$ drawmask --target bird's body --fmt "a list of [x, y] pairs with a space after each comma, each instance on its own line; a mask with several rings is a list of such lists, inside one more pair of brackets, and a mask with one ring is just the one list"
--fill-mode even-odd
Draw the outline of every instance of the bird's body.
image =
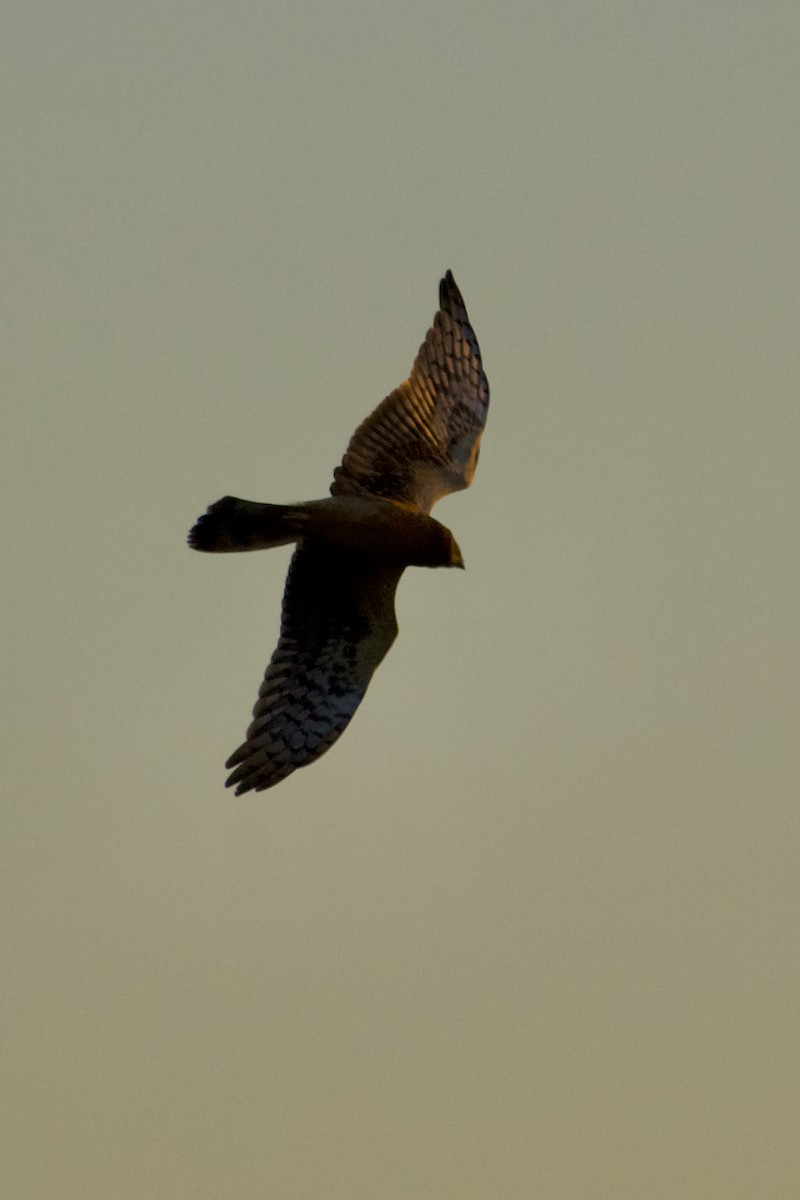
[[313, 536], [333, 546], [371, 556], [382, 561], [415, 566], [462, 565], [458, 549], [448, 529], [427, 514], [407, 503], [366, 495], [339, 495], [292, 505], [274, 505], [226, 497], [211, 507], [192, 532], [191, 544], [194, 549], [218, 552], [264, 549], [297, 541], [301, 537]]
[[197, 550], [225, 553], [297, 543], [284, 594], [280, 640], [266, 672], [246, 740], [227, 762], [237, 793], [270, 788], [296, 769], [315, 760], [339, 737], [358, 705], [376, 668], [398, 633], [393, 598], [405, 566], [464, 566], [459, 549], [450, 531], [428, 515], [433, 504], [445, 494], [468, 486], [474, 473], [489, 397], [478, 346], [457, 287], [449, 271], [440, 284], [440, 307], [408, 379], [379, 405], [354, 434], [327, 498], [290, 505], [265, 504], [226, 497], [211, 506], [191, 530], [188, 543]]

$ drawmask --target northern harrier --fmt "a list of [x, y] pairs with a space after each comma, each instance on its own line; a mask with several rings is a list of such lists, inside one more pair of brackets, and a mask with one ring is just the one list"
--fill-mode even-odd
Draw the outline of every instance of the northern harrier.
[[236, 786], [236, 794], [272, 787], [298, 768], [319, 758], [343, 732], [363, 697], [375, 669], [398, 634], [393, 597], [405, 566], [463, 567], [462, 555], [450, 531], [428, 515], [442, 496], [471, 484], [490, 399], [477, 342], [459, 290], [449, 270], [439, 284], [440, 306], [408, 378], [358, 427], [334, 476], [329, 498], [285, 506], [246, 501], [228, 496], [213, 504], [191, 530], [188, 540], [193, 549], [212, 552], [244, 551], [296, 543], [284, 593], [280, 639], [265, 674], [245, 742], [229, 757], [227, 786]]

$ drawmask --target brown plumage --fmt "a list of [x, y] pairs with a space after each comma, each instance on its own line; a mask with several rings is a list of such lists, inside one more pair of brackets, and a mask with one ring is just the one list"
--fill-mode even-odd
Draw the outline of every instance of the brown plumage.
[[326, 499], [290, 505], [264, 504], [226, 497], [211, 506], [189, 533], [190, 547], [209, 552], [233, 552], [296, 543], [284, 595], [280, 638], [265, 675], [245, 741], [228, 760], [228, 784], [238, 793], [269, 788], [328, 749], [346, 727], [397, 632], [393, 597], [405, 566], [464, 566], [452, 533], [428, 515], [434, 503], [447, 493], [467, 487], [473, 478], [490, 395], [477, 343], [459, 290], [449, 270], [440, 283], [440, 306], [408, 378], [356, 429]]

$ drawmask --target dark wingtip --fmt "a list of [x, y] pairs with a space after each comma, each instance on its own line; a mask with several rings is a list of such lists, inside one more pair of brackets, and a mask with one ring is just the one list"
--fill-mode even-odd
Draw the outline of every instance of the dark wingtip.
[[232, 789], [235, 796], [241, 796], [253, 788], [253, 783], [241, 779], [241, 774], [237, 772], [230, 775], [225, 781], [225, 787]]
[[440, 308], [446, 312], [451, 313], [454, 307], [460, 307], [466, 314], [466, 310], [461, 293], [454, 279], [452, 272], [448, 269], [439, 284], [439, 292]]
[[236, 749], [228, 758], [225, 763], [225, 769], [231, 772], [225, 782], [226, 788], [235, 788], [234, 795], [240, 796], [251, 790], [259, 790], [251, 775], [251, 768], [247, 762], [252, 752], [252, 748], [246, 741]]

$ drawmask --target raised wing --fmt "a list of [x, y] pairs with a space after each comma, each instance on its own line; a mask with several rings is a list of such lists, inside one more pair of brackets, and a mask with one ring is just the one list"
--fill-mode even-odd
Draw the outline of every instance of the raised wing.
[[300, 543], [291, 561], [284, 595], [280, 639], [264, 677], [245, 742], [231, 755], [225, 767], [234, 769], [225, 786], [236, 786], [236, 795], [270, 788], [298, 768], [318, 759], [343, 732], [361, 701], [376, 667], [389, 649], [397, 633], [393, 599], [403, 567], [388, 567], [310, 539]]
[[449, 270], [440, 283], [440, 307], [421, 347], [410, 376], [378, 406], [354, 433], [341, 465], [335, 470], [332, 494], [370, 494], [410, 503], [427, 513], [443, 495], [468, 487], [474, 474], [489, 401], [489, 384], [483, 371], [478, 343], [457, 285]]

